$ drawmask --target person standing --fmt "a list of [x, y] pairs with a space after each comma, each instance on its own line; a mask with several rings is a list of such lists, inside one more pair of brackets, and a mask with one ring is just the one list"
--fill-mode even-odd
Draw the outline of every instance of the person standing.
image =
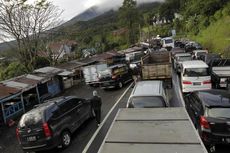
[[93, 109], [95, 113], [96, 123], [97, 121], [98, 127], [100, 125], [101, 117], [101, 107], [102, 103], [101, 99], [98, 95], [97, 91], [94, 90], [93, 93], [93, 98], [91, 100], [91, 104]]

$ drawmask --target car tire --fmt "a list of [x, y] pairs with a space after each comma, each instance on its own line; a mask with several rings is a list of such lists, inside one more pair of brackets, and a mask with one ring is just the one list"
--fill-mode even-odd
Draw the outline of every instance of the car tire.
[[121, 82], [118, 83], [118, 87], [120, 90], [123, 86], [123, 83]]
[[71, 142], [71, 135], [69, 131], [63, 131], [61, 135], [61, 142], [62, 148], [68, 148], [66, 147], [70, 146]]

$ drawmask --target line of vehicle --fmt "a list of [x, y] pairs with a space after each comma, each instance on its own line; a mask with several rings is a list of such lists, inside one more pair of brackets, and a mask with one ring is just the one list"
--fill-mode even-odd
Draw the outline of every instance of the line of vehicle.
[[124, 96], [126, 94], [133, 84], [132, 82], [127, 89], [125, 91], [119, 98], [107, 114], [103, 121], [102, 121], [100, 125], [95, 132], [88, 143], [87, 144], [82, 152], [82, 153], [86, 153], [88, 150], [90, 146], [96, 137], [100, 130], [101, 129], [108, 118], [117, 105]]

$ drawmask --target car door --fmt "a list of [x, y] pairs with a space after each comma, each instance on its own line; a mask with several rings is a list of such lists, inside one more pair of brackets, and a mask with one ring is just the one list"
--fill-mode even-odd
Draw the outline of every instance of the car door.
[[87, 118], [88, 120], [90, 108], [90, 105], [91, 104], [87, 103], [85, 99], [78, 98], [74, 98], [73, 101], [75, 106], [76, 112], [75, 116], [79, 117], [78, 118], [76, 121], [78, 125], [76, 126], [79, 127]]
[[191, 98], [192, 104], [193, 119], [193, 121], [195, 125], [196, 128], [198, 126], [200, 117], [203, 113], [203, 108], [201, 103], [199, 99], [196, 94], [192, 94]]

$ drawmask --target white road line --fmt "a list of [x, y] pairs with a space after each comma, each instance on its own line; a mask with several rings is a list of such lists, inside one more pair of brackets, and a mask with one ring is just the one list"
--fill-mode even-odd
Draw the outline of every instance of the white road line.
[[[179, 84], [180, 84], [178, 75], [177, 74], [173, 75], [177, 77], [174, 77], [177, 79], [174, 80], [173, 81], [175, 86], [176, 84], [176, 86], [178, 90], [179, 97], [181, 100], [183, 108], [184, 106], [185, 108], [185, 103], [183, 97], [181, 89]], [[174, 90], [176, 91], [175, 87]], [[176, 82], [174, 81], [176, 80]], [[175, 83], [177, 82], [177, 84]]]
[[99, 132], [100, 130], [101, 129], [108, 118], [109, 116], [120, 101], [128, 91], [133, 84], [132, 82], [130, 85], [120, 97], [114, 105], [107, 114], [103, 121], [102, 121], [100, 125], [97, 129], [94, 134], [91, 138], [89, 142], [88, 142], [86, 146], [82, 152], [82, 153], [86, 153], [88, 150], [90, 146]]

